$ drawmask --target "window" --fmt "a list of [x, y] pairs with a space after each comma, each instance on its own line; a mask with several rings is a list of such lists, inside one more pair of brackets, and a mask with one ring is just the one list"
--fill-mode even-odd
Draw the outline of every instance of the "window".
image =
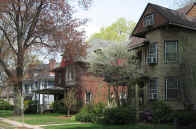
[[86, 92], [85, 100], [86, 104], [89, 104], [91, 102], [91, 98], [92, 96], [91, 92], [87, 91]]
[[149, 81], [149, 99], [153, 100], [158, 99], [159, 95], [158, 94], [158, 79], [156, 78], [152, 79]]
[[158, 50], [157, 43], [153, 43], [149, 45], [148, 52], [147, 60], [148, 64], [156, 64], [158, 61]]
[[154, 14], [152, 14], [144, 16], [144, 27], [150, 26], [154, 24]]
[[177, 63], [178, 49], [178, 41], [165, 41], [165, 61], [166, 65], [168, 63]]
[[177, 79], [173, 78], [169, 78], [165, 80], [165, 96], [166, 100], [176, 100], [178, 95], [178, 83], [179, 81]]

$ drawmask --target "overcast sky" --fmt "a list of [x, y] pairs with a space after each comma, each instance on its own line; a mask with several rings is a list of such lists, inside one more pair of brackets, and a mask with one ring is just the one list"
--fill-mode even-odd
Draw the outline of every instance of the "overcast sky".
[[130, 20], [137, 22], [145, 8], [148, 2], [149, 2], [161, 5], [165, 7], [170, 7], [172, 4], [172, 0], [94, 0], [92, 7], [87, 11], [85, 12], [81, 12], [80, 15], [81, 17], [85, 17], [89, 18], [89, 22], [88, 22], [86, 27], [87, 35], [88, 37], [95, 32], [98, 32], [101, 27], [105, 27], [112, 24], [114, 22], [119, 18], [122, 17], [129, 21]]

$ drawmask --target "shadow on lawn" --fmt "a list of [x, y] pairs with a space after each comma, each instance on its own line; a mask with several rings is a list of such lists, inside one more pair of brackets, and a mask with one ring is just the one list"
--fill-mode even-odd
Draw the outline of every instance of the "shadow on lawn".
[[49, 127], [45, 129], [175, 129], [171, 126], [165, 125], [147, 125], [143, 124], [127, 125], [107, 125], [91, 124], [83, 124], [79, 125], [65, 126], [63, 126]]

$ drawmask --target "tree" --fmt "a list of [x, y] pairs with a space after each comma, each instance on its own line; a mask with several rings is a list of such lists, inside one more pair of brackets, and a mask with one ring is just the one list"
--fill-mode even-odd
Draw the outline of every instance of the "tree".
[[[6, 51], [0, 51], [0, 64], [4, 70], [8, 77], [11, 82], [13, 83], [15, 91], [15, 96], [17, 96], [14, 102], [16, 104], [21, 102], [18, 98], [22, 98], [22, 85], [24, 74], [24, 62], [26, 54], [33, 50], [36, 51], [40, 50], [41, 52], [45, 47], [45, 50], [51, 51], [55, 51], [57, 50], [62, 51], [64, 45], [68, 42], [82, 41], [83, 39], [84, 33], [76, 29], [86, 22], [85, 18], [82, 20], [73, 17], [73, 5], [74, 7], [73, 1], [61, 0], [5, 0], [0, 2], [0, 26], [1, 36], [5, 39], [3, 43], [6, 47], [7, 46], [12, 54], [13, 60], [8, 62], [8, 63], [4, 60], [3, 56]], [[85, 8], [87, 8], [91, 0], [76, 0]], [[15, 114], [20, 114], [21, 109], [15, 106]], [[13, 63], [15, 67], [10, 67], [9, 62]]]
[[136, 65], [135, 58], [132, 53], [128, 51], [128, 48], [126, 44], [124, 43], [117, 43], [119, 44], [114, 44], [102, 50], [101, 52], [97, 53], [93, 53], [94, 58], [90, 58], [93, 59], [89, 61], [90, 63], [90, 67], [89, 71], [92, 72], [97, 75], [102, 76], [104, 77], [104, 81], [108, 82], [110, 86], [114, 87], [113, 88], [115, 100], [115, 101], [118, 107], [119, 106], [121, 105], [120, 102], [119, 87], [122, 86], [129, 86], [129, 89], [132, 85], [130, 84], [133, 84], [140, 75], [142, 75], [142, 73], [139, 73], [136, 69]]
[[111, 25], [105, 28], [103, 26], [100, 30], [100, 32], [96, 33], [95, 33], [90, 37], [89, 41], [96, 38], [106, 40], [114, 41], [119, 42], [126, 41], [128, 40], [130, 35], [136, 24], [132, 21], [125, 21], [127, 20], [123, 18], [119, 18], [118, 20]]
[[77, 101], [76, 92], [76, 88], [68, 88], [67, 90], [66, 88], [66, 93], [64, 95], [64, 104], [67, 109], [67, 115], [70, 116], [71, 107], [72, 109], [75, 104], [76, 106]]

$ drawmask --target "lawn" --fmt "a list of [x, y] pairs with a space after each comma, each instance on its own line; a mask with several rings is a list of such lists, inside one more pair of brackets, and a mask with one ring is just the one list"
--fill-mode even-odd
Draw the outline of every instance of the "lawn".
[[[70, 119], [65, 119], [62, 114], [35, 114], [31, 115], [25, 115], [25, 123], [27, 123], [33, 125], [51, 125], [42, 128], [49, 129], [173, 129], [173, 127], [168, 125], [157, 125], [145, 124], [127, 125], [104, 125], [87, 123], [83, 124], [68, 125], [50, 126], [53, 124], [59, 124], [74, 123], [78, 123], [78, 122], [69, 118]], [[12, 120], [19, 121], [21, 122], [21, 118], [18, 116], [13, 116], [13, 115], [12, 111], [0, 111], [0, 117], [4, 117]], [[4, 126], [8, 128], [4, 128], [7, 129], [14, 129], [6, 125]], [[2, 123], [0, 123], [0, 128]], [[4, 127], [3, 125], [2, 127]]]
[[45, 129], [174, 129], [174, 127], [173, 126], [163, 125], [156, 125], [144, 124], [128, 125], [106, 125], [90, 124], [82, 124], [80, 125], [69, 125], [59, 126], [55, 126], [45, 127]]
[[[41, 125], [56, 124], [72, 123], [78, 123], [78, 122], [69, 118], [70, 119], [65, 119], [63, 115], [62, 114], [58, 114], [55, 113], [51, 114], [26, 114], [25, 116], [25, 120], [24, 122], [28, 124], [35, 125]], [[14, 116], [12, 111], [0, 111], [0, 117], [8, 118], [8, 119], [17, 121], [21, 122], [22, 121], [20, 116]]]

